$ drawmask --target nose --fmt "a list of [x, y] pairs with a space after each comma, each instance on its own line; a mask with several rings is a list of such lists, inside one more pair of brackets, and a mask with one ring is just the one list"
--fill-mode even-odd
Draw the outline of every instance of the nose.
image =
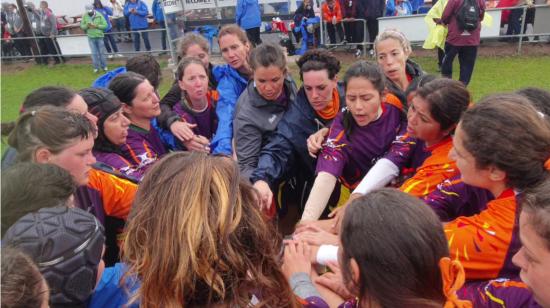
[[121, 114], [122, 118], [122, 126], [125, 127], [129, 127], [130, 123], [131, 123], [129, 119], [126, 116], [122, 115]]
[[88, 165], [92, 165], [96, 163], [96, 159], [94, 155], [91, 153], [89, 154]]

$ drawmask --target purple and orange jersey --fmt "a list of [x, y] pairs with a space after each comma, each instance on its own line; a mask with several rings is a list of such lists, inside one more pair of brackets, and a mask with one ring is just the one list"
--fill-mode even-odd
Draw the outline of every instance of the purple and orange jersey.
[[343, 185], [349, 188], [353, 188], [357, 186], [363, 177], [379, 158], [387, 151], [391, 144], [395, 139], [397, 134], [405, 124], [402, 119], [401, 112], [398, 108], [393, 105], [382, 103], [382, 113], [379, 118], [365, 126], [361, 127], [357, 125], [353, 122], [351, 132], [347, 133], [344, 128], [344, 113], [340, 112], [332, 123], [328, 136], [319, 155], [317, 163], [317, 173], [323, 171], [339, 178]]
[[469, 185], [463, 182], [459, 174], [437, 185], [436, 189], [428, 195], [423, 197], [423, 201], [433, 209], [439, 217], [441, 221], [447, 222], [455, 219], [461, 216], [471, 216], [479, 213], [487, 207], [487, 203], [495, 198], [490, 191]]
[[512, 279], [500, 278], [491, 281], [475, 282], [466, 283], [457, 293], [460, 298], [471, 301], [475, 307], [498, 308], [508, 307], [537, 308], [541, 307], [535, 300], [532, 293], [528, 289], [527, 285], [518, 279]]
[[519, 239], [519, 209], [515, 194], [512, 189], [507, 189], [497, 198], [489, 202], [486, 209], [475, 215], [468, 217], [460, 217], [448, 223], [444, 227], [445, 234], [448, 240], [451, 258], [458, 260], [463, 264], [467, 280], [487, 280], [500, 277], [507, 278], [516, 276], [520, 270], [510, 261], [521, 246]]
[[459, 171], [454, 161], [448, 157], [449, 153], [452, 148], [452, 138], [449, 136], [437, 144], [425, 148], [425, 152], [431, 153], [416, 170], [413, 176], [405, 181], [399, 188], [402, 191], [417, 197], [424, 197], [436, 189], [437, 185], [450, 178], [457, 175]]
[[161, 140], [160, 136], [156, 129], [152, 126], [148, 131], [139, 127], [131, 124], [128, 131], [127, 143], [121, 146], [121, 150], [124, 158], [130, 162], [136, 169], [145, 170], [164, 155], [166, 151], [165, 147]]

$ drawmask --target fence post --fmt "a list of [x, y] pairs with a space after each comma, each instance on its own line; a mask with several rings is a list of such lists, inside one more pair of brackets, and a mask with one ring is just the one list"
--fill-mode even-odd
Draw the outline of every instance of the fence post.
[[525, 23], [526, 16], [527, 6], [523, 6], [523, 11], [522, 18], [521, 27], [518, 39], [518, 47], [517, 54], [520, 55], [521, 55], [522, 43], [524, 35]]

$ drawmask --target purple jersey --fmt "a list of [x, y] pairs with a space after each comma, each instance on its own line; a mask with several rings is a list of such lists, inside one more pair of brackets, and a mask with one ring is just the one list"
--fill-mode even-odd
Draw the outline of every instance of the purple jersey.
[[461, 216], [471, 216], [479, 213], [487, 207], [487, 203], [495, 198], [490, 191], [480, 188], [471, 186], [461, 181], [460, 174], [439, 184], [436, 189], [427, 196], [423, 197], [423, 201], [429, 205], [434, 210], [441, 220], [447, 222], [455, 219]]
[[535, 300], [532, 294], [528, 289], [526, 284], [517, 279], [506, 279], [502, 278], [489, 281], [466, 283], [457, 293], [459, 298], [471, 301], [474, 307], [484, 307], [491, 308], [512, 307], [533, 308], [537, 308], [541, 307]]
[[175, 112], [183, 119], [188, 123], [194, 124], [198, 125], [193, 128], [193, 132], [197, 135], [203, 136], [208, 139], [212, 139], [215, 133], [217, 126], [217, 119], [215, 107], [211, 104], [209, 99], [207, 107], [205, 110], [198, 112], [191, 110], [188, 106], [184, 106], [184, 102], [181, 101], [174, 105], [173, 110]]
[[384, 157], [392, 162], [399, 168], [400, 172], [399, 178], [394, 180], [394, 186], [400, 187], [402, 183], [415, 174], [417, 168], [421, 166], [427, 158], [431, 155], [431, 151], [426, 148], [424, 141], [410, 136], [406, 132], [406, 125], [404, 125], [400, 133], [392, 143], [387, 153]]
[[316, 169], [317, 173], [323, 171], [340, 178], [343, 184], [350, 188], [354, 188], [373, 165], [387, 150], [404, 124], [402, 120], [401, 110], [392, 105], [383, 103], [382, 107], [383, 111], [380, 117], [376, 120], [363, 127], [357, 126], [353, 120], [351, 133], [346, 134], [343, 121], [345, 112], [340, 112], [332, 123], [327, 140], [324, 144], [319, 156]]
[[129, 161], [139, 169], [145, 170], [154, 162], [162, 157], [167, 152], [156, 129], [152, 125], [149, 131], [146, 130], [134, 125], [130, 125], [128, 132], [127, 143], [121, 146], [123, 157]]
[[94, 150], [93, 153], [97, 161], [101, 162], [111, 167], [125, 175], [131, 178], [134, 178], [138, 180], [141, 180], [143, 176], [144, 170], [143, 168], [138, 168], [139, 166], [134, 165], [129, 161], [122, 156], [117, 153], [111, 152], [103, 152]]

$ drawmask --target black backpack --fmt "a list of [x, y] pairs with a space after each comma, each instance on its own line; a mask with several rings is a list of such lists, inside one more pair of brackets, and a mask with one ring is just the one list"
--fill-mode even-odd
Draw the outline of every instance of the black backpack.
[[477, 0], [464, 0], [458, 11], [456, 18], [460, 29], [466, 31], [470, 31], [475, 30], [478, 26], [480, 19], [479, 15], [480, 11], [479, 5]]

